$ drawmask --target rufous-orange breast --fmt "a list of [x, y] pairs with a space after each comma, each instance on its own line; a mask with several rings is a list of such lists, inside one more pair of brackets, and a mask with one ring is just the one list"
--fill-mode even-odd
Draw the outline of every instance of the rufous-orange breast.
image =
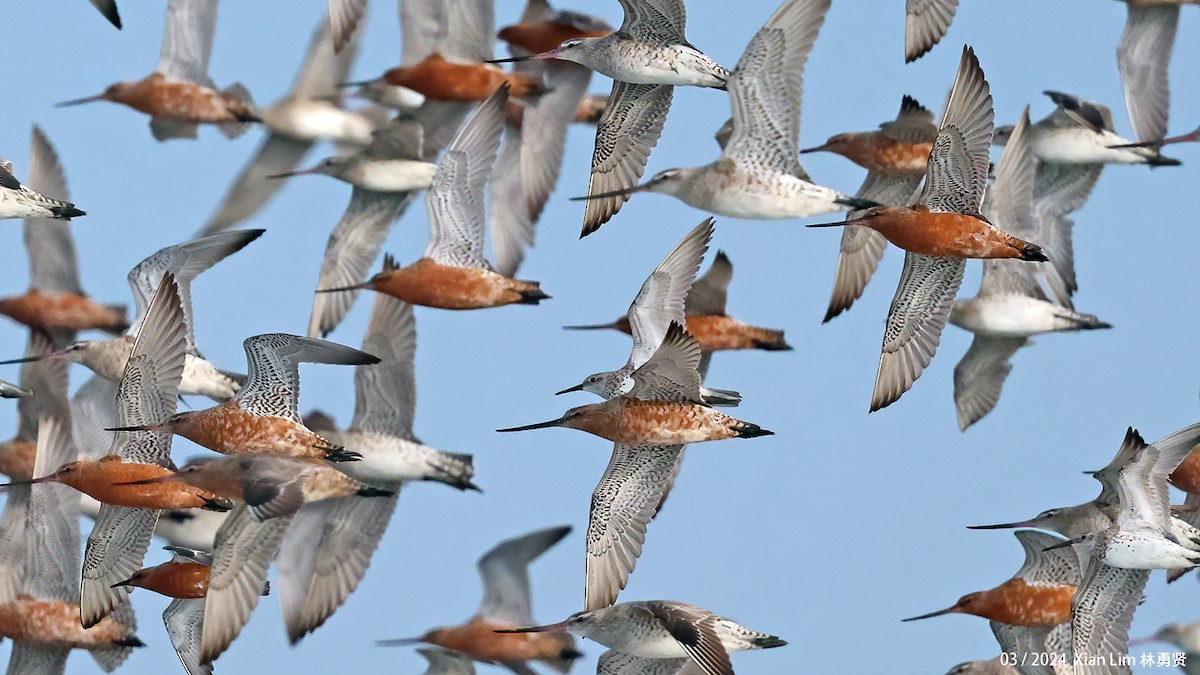
[[869, 170], [884, 173], [924, 174], [932, 147], [932, 138], [925, 142], [907, 142], [893, 138], [879, 132], [839, 134], [831, 139], [822, 149], [839, 154]]
[[96, 302], [85, 296], [73, 293], [42, 293], [34, 288], [22, 295], [0, 299], [0, 313], [28, 327], [45, 331], [60, 330], [78, 331], [96, 329], [119, 332], [127, 328], [124, 307], [108, 306]]
[[1192, 449], [1184, 459], [1168, 477], [1171, 484], [1183, 491], [1192, 494], [1200, 494], [1200, 444]]
[[36, 441], [15, 439], [0, 444], [0, 472], [8, 476], [14, 481], [31, 480], [36, 450]]
[[168, 597], [184, 599], [204, 598], [207, 594], [210, 571], [209, 567], [201, 563], [190, 561], [172, 561], [155, 566], [138, 570], [124, 585], [147, 589]]
[[480, 63], [475, 64], [451, 63], [435, 52], [418, 64], [393, 68], [384, 73], [383, 78], [390, 86], [402, 86], [420, 93], [428, 98], [441, 101], [468, 102], [482, 101], [487, 98], [506, 82], [511, 86], [511, 95], [518, 97], [539, 95], [545, 90], [540, 81], [528, 75], [507, 72], [495, 65]]
[[548, 20], [546, 21], [526, 22], [506, 26], [498, 32], [499, 39], [511, 45], [532, 53], [540, 53], [553, 50], [567, 40], [588, 37], [602, 37], [611, 33], [611, 30], [595, 31], [585, 31], [569, 24]]
[[1019, 578], [1013, 578], [994, 588], [964, 596], [950, 611], [970, 614], [1014, 626], [1049, 627], [1069, 622], [1071, 618], [1071, 601], [1077, 589], [1074, 585], [1031, 585]]
[[142, 646], [129, 628], [109, 616], [102, 619], [93, 627], [85, 630], [80, 623], [80, 610], [77, 604], [60, 601], [39, 600], [23, 595], [12, 601], [0, 605], [0, 637], [6, 637], [19, 642], [60, 646], [82, 649], [92, 649], [108, 647], [115, 645], [130, 646]]
[[870, 209], [864, 216], [848, 223], [866, 226], [880, 233], [896, 246], [912, 252], [935, 257], [977, 258], [1014, 258], [1026, 260], [1046, 260], [1039, 247], [1006, 234], [981, 218], [957, 213], [933, 212], [922, 206], [910, 207], [878, 207]]
[[478, 661], [498, 663], [516, 663], [533, 660], [549, 660], [570, 659], [578, 655], [570, 636], [564, 633], [495, 633], [497, 629], [518, 628], [514, 625], [490, 623], [477, 618], [459, 626], [432, 629], [422, 637], [422, 641], [463, 653]]
[[282, 417], [262, 416], [242, 409], [235, 399], [204, 410], [181, 413], [172, 418], [165, 430], [169, 430], [207, 448], [223, 454], [256, 453], [321, 458], [341, 448], [311, 431], [300, 423]]
[[792, 348], [785, 341], [783, 331], [752, 326], [727, 315], [692, 315], [686, 317], [686, 327], [688, 332], [697, 342], [703, 351], [717, 351], [753, 349], [772, 350], [787, 350]]
[[535, 304], [548, 297], [540, 288], [537, 282], [514, 280], [487, 269], [444, 265], [429, 258], [421, 258], [409, 266], [384, 271], [374, 276], [367, 284], [373, 289], [412, 304], [445, 309], [462, 310], [479, 309], [515, 304]]
[[62, 466], [56, 473], [57, 481], [87, 494], [102, 503], [133, 508], [167, 509], [207, 508], [211, 510], [228, 510], [233, 506], [218, 495], [181, 482], [136, 483], [172, 475], [173, 471], [157, 464], [123, 462], [119, 456], [111, 455], [97, 460], [83, 460]]
[[682, 444], [741, 437], [754, 437], [772, 433], [754, 425], [725, 415], [708, 406], [690, 403], [618, 397], [605, 402], [574, 409], [579, 414], [573, 418], [569, 412], [564, 425], [584, 431], [621, 444], [648, 446]]
[[231, 94], [193, 83], [172, 81], [157, 72], [139, 81], [114, 84], [101, 96], [110, 101], [123, 104], [161, 120], [185, 123], [228, 124], [260, 121], [248, 102]]

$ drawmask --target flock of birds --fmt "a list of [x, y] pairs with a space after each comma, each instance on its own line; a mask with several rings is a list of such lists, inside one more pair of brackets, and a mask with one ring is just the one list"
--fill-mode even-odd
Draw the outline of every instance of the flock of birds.
[[[496, 32], [489, 0], [400, 0], [403, 64], [365, 82], [347, 82], [366, 0], [331, 0], [290, 94], [260, 109], [240, 84], [218, 89], [207, 74], [216, 25], [216, 0], [169, 0], [161, 57], [152, 75], [64, 105], [106, 100], [146, 113], [155, 139], [196, 138], [203, 124], [232, 137], [261, 124], [267, 137], [197, 238], [154, 252], [128, 273], [137, 313], [93, 300], [81, 288], [69, 219], [87, 215], [70, 200], [62, 165], [48, 137], [35, 127], [27, 166], [0, 163], [0, 218], [23, 218], [32, 279], [25, 295], [0, 299], [0, 312], [30, 329], [18, 384], [0, 383], [0, 395], [20, 399], [18, 436], [0, 447], [0, 470], [12, 478], [0, 526], [0, 636], [14, 640], [9, 673], [62, 673], [71, 649], [86, 649], [106, 671], [120, 666], [141, 641], [128, 597], [138, 587], [172, 597], [162, 621], [186, 672], [204, 674], [237, 637], [263, 594], [277, 593], [293, 644], [329, 620], [361, 581], [407, 482], [431, 481], [475, 491], [472, 456], [436, 450], [415, 438], [414, 305], [459, 311], [539, 302], [548, 298], [537, 281], [515, 279], [557, 179], [570, 124], [597, 125], [581, 237], [597, 231], [637, 192], [666, 193], [700, 210], [729, 218], [790, 219], [844, 211], [843, 236], [826, 322], [852, 307], [890, 243], [906, 251], [903, 270], [887, 318], [871, 411], [896, 403], [930, 364], [948, 321], [975, 334], [954, 375], [954, 401], [962, 430], [996, 407], [1013, 355], [1037, 334], [1108, 328], [1099, 318], [1076, 310], [1071, 214], [1083, 206], [1106, 164], [1177, 165], [1161, 148], [1199, 135], [1167, 136], [1167, 67], [1180, 3], [1129, 1], [1129, 22], [1118, 56], [1135, 139], [1119, 137], [1108, 108], [1067, 93], [1046, 92], [1057, 108], [1045, 119], [997, 128], [985, 67], [967, 45], [940, 120], [911, 96], [876, 131], [840, 134], [811, 149], [798, 145], [804, 69], [831, 0], [784, 0], [729, 70], [687, 42], [683, 0], [622, 0], [622, 26], [531, 0], [519, 21]], [[688, 444], [769, 435], [773, 432], [720, 411], [739, 405], [741, 393], [703, 384], [714, 351], [791, 349], [781, 331], [744, 324], [725, 310], [733, 264], [722, 251], [700, 276], [715, 226], [711, 217], [693, 228], [647, 276], [624, 317], [575, 329], [615, 329], [632, 335], [627, 362], [558, 393], [586, 391], [605, 400], [572, 408], [556, 419], [499, 431], [570, 427], [614, 442], [612, 457], [592, 496], [587, 534], [583, 610], [555, 624], [534, 624], [527, 566], [570, 531], [551, 527], [502, 542], [479, 559], [485, 598], [468, 622], [392, 643], [421, 642], [432, 673], [471, 673], [477, 660], [532, 674], [531, 662], [565, 673], [580, 654], [572, 634], [604, 644], [597, 673], [732, 675], [732, 652], [787, 644], [702, 608], [674, 600], [617, 602], [642, 552], [647, 528], [672, 489]], [[1111, 464], [1094, 474], [1104, 487], [1095, 501], [988, 528], [1014, 528], [1027, 560], [1012, 579], [931, 614], [968, 613], [988, 618], [1004, 655], [950, 672], [1128, 673], [1129, 626], [1151, 570], [1164, 569], [1173, 581], [1200, 562], [1200, 427], [1194, 424], [1151, 444], [1130, 428]], [[349, 205], [331, 234], [319, 274], [307, 337], [274, 332], [245, 339], [246, 375], [209, 363], [196, 345], [190, 286], [197, 276], [260, 238], [263, 229], [232, 229], [257, 214], [288, 177], [322, 173], [352, 185]], [[727, 91], [733, 115], [717, 133], [721, 155], [710, 164], [642, 176], [680, 85]], [[345, 430], [320, 413], [299, 414], [299, 363], [355, 366], [356, 412]], [[369, 274], [393, 225], [422, 191], [429, 214], [430, 238], [423, 256], [403, 267], [387, 255], [378, 274]], [[908, 0], [906, 59], [922, 56], [947, 32], [956, 1]], [[815, 183], [798, 161], [807, 152], [836, 152], [869, 170], [853, 196]], [[376, 291], [361, 350], [323, 340], [344, 319], [362, 290]], [[221, 454], [176, 466], [170, 454], [175, 434]], [[1174, 640], [1200, 661], [1200, 629], [1173, 625], [1155, 637]], [[968, 259], [985, 260], [977, 297], [955, 301]], [[336, 141], [341, 152], [305, 170], [299, 164], [315, 142]], [[68, 399], [68, 363], [85, 365], [93, 375]], [[170, 561], [146, 566], [153, 535], [169, 541]], [[614, 79], [608, 97], [587, 94], [592, 71]], [[215, 406], [178, 412], [183, 396], [207, 396]], [[80, 558], [79, 513], [95, 520]], [[1168, 483], [1189, 493], [1183, 506], [1171, 507]], [[92, 1], [119, 28], [116, 3]], [[81, 331], [106, 331], [110, 337], [78, 341]], [[494, 58], [496, 34], [513, 56]], [[988, 156], [992, 143], [1005, 146], [994, 167]], [[347, 107], [344, 88], [367, 105]]]

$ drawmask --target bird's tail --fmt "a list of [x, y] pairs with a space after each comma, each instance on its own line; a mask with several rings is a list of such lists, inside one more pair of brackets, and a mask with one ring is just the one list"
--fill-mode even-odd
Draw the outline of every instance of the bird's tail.
[[738, 391], [701, 387], [701, 395], [707, 405], [722, 407], [732, 407], [736, 406], [741, 402], [742, 396]]

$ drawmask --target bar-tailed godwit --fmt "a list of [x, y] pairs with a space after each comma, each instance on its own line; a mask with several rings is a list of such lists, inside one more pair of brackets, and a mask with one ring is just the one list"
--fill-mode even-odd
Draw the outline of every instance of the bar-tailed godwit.
[[[138, 316], [123, 336], [107, 340], [78, 341], [48, 355], [35, 358], [63, 359], [85, 365], [95, 373], [112, 381], [119, 381], [123, 375], [141, 323], [144, 319], [149, 303], [165, 274], [173, 274], [179, 289], [187, 341], [187, 355], [179, 393], [203, 395], [218, 401], [228, 400], [240, 389], [242, 376], [221, 370], [201, 356], [196, 344], [190, 285], [196, 276], [261, 236], [264, 229], [217, 233], [162, 249], [142, 261], [129, 272], [128, 280], [137, 305]], [[21, 362], [23, 358], [2, 363]]]
[[[51, 334], [56, 347], [72, 341], [76, 330], [97, 329], [120, 333], [127, 326], [124, 306], [102, 304], [89, 297], [82, 289], [74, 241], [69, 223], [63, 222], [63, 216], [52, 216], [50, 211], [33, 209], [25, 216], [24, 235], [30, 266], [30, 287], [23, 295], [0, 299], [0, 313], [35, 330]], [[62, 164], [55, 149], [43, 131], [34, 125], [31, 137], [29, 172], [29, 184], [15, 193], [4, 186], [5, 164], [0, 160], [0, 216], [22, 199], [30, 205], [36, 204], [31, 195], [50, 194], [63, 199], [70, 198]]]
[[426, 198], [430, 225], [430, 239], [424, 255], [412, 264], [400, 267], [389, 257], [382, 272], [363, 283], [347, 287], [318, 289], [318, 293], [342, 293], [362, 288], [370, 288], [413, 304], [455, 310], [479, 309], [514, 304], [537, 304], [548, 297], [535, 282], [511, 279], [494, 271], [484, 254], [484, 189], [492, 172], [503, 126], [507, 87], [501, 87], [471, 114], [441, 160]]
[[132, 482], [125, 485], [157, 485], [181, 483], [222, 496], [229, 500], [245, 503], [253, 516], [259, 520], [294, 515], [304, 504], [354, 495], [365, 497], [381, 497], [394, 495], [394, 491], [375, 488], [355, 480], [321, 459], [273, 454], [241, 453], [220, 458], [195, 461], [168, 475]]
[[787, 642], [775, 636], [745, 628], [731, 620], [696, 606], [669, 600], [627, 602], [601, 609], [575, 613], [560, 623], [509, 630], [516, 633], [566, 632], [593, 640], [615, 651], [643, 658], [692, 660], [705, 675], [734, 675], [730, 654], [737, 651], [783, 647]]
[[[641, 392], [653, 392], [658, 386], [657, 360], [650, 368], [642, 368], [653, 360], [664, 343], [671, 324], [683, 325], [685, 317], [685, 304], [713, 232], [713, 221], [710, 217], [691, 230], [646, 279], [626, 314], [633, 339], [633, 348], [627, 363], [618, 370], [592, 374], [581, 383], [558, 392], [558, 395], [575, 391], [589, 391], [607, 400], [626, 395], [641, 397]], [[707, 389], [699, 384], [698, 363], [695, 377], [700, 396], [695, 402], [713, 405], [737, 405], [741, 396], [733, 391]]]
[[635, 387], [628, 394], [614, 397], [602, 403], [571, 408], [559, 418], [539, 423], [497, 430], [509, 432], [558, 427], [578, 429], [618, 443], [641, 447], [683, 444], [735, 438], [752, 438], [774, 434], [760, 426], [724, 415], [703, 403], [698, 368], [702, 351], [679, 323], [672, 323], [654, 357], [643, 366], [644, 374], [634, 373]]
[[[14, 641], [9, 668], [14, 673], [37, 672], [62, 672], [71, 649], [86, 649], [104, 670], [111, 671], [123, 663], [133, 648], [144, 645], [135, 635], [136, 625], [132, 610], [128, 607], [88, 628], [80, 626], [77, 582], [80, 568], [78, 519], [79, 503], [63, 485], [17, 486], [7, 501], [0, 526], [4, 531], [0, 541], [0, 569], [5, 571], [0, 587], [0, 636]], [[44, 416], [39, 420], [38, 445], [34, 472], [50, 472], [54, 466], [71, 461], [76, 454], [71, 442], [69, 421], [63, 417]], [[65, 413], [65, 398], [57, 408]]]
[[[63, 411], [53, 410], [67, 399], [67, 378], [66, 363], [49, 361], [29, 361], [21, 366], [20, 388], [33, 393], [21, 398], [17, 403], [18, 425], [16, 435], [11, 439], [0, 443], [0, 471], [15, 481], [25, 481], [32, 478], [35, 459], [39, 418], [44, 412], [48, 415], [62, 415]], [[48, 338], [41, 333], [30, 331], [26, 355], [33, 356], [49, 353], [52, 348]]]
[[1128, 653], [1129, 628], [1152, 569], [1192, 568], [1200, 561], [1200, 553], [1179, 543], [1180, 539], [1173, 534], [1168, 498], [1167, 477], [1200, 439], [1200, 423], [1185, 428], [1149, 446], [1135, 430], [1129, 428], [1121, 450], [1130, 457], [1119, 471], [1116, 484], [1120, 509], [1113, 525], [1107, 530], [1085, 533], [1059, 546], [1077, 544], [1091, 554], [1082, 583], [1071, 604], [1071, 646], [1076, 664], [1121, 663]]
[[357, 454], [326, 440], [305, 427], [298, 412], [299, 382], [298, 364], [303, 363], [319, 363], [341, 365], [365, 365], [379, 362], [376, 357], [351, 348], [322, 340], [278, 333], [253, 336], [243, 342], [249, 370], [246, 385], [228, 402], [207, 409], [179, 413], [154, 422], [114, 427], [109, 431], [152, 431], [175, 433], [212, 450], [226, 454], [260, 453], [341, 461], [355, 459]]
[[907, 252], [898, 289], [890, 307], [870, 410], [874, 412], [898, 400], [913, 384], [933, 358], [961, 280], [967, 258], [1016, 258], [1039, 261], [1047, 259], [1037, 245], [1015, 238], [989, 223], [980, 211], [989, 171], [988, 150], [994, 129], [991, 91], [973, 50], [966, 45], [927, 168], [924, 188], [911, 206], [871, 207], [855, 220], [817, 225], [821, 227], [853, 224], [872, 228]]
[[[1127, 7], [1127, 22], [1117, 49], [1117, 63], [1127, 108], [1135, 138], [1139, 141], [1157, 141], [1164, 138], [1167, 131], [1170, 103], [1168, 71], [1182, 4], [1200, 5], [1197, 0], [1125, 0]], [[1150, 147], [1157, 153], [1157, 146], [1152, 143]]]
[[[408, 481], [437, 481], [462, 490], [479, 490], [473, 483], [474, 469], [472, 456], [439, 451], [416, 440], [413, 429], [416, 403], [415, 371], [416, 325], [412, 306], [380, 293], [376, 298], [361, 349], [382, 359], [378, 364], [358, 368], [355, 375], [355, 412], [349, 428], [340, 432], [330, 421], [328, 430], [319, 430], [323, 435], [361, 453], [360, 461], [340, 464], [338, 468], [363, 483], [395, 493]], [[280, 601], [289, 638], [294, 643], [324, 623], [357, 587], [387, 527], [397, 504], [397, 495], [379, 497], [348, 496], [302, 507], [282, 543], [278, 574]]]
[[828, 0], [786, 0], [749, 43], [735, 70], [726, 76], [733, 116], [731, 133], [719, 159], [702, 167], [665, 169], [639, 185], [628, 185], [627, 174], [636, 179], [642, 173], [629, 174], [628, 167], [613, 163], [621, 144], [607, 151], [609, 171], [617, 173], [617, 179], [597, 186], [595, 167], [588, 197], [588, 213], [596, 216], [585, 220], [585, 235], [597, 229], [632, 192], [647, 191], [668, 194], [696, 208], [728, 217], [758, 219], [781, 219], [802, 217], [875, 204], [854, 198], [814, 183], [799, 164], [799, 125], [803, 83], [803, 69], [829, 6]]
[[70, 106], [103, 100], [126, 105], [150, 116], [150, 131], [158, 141], [176, 138], [196, 139], [199, 124], [216, 124], [227, 137], [236, 137], [245, 131], [247, 123], [261, 121], [246, 89], [240, 83], [217, 91], [207, 73], [216, 26], [217, 0], [170, 0], [167, 7], [162, 48], [155, 72], [140, 81], [124, 81], [111, 85], [101, 94], [60, 103], [59, 106]]
[[1012, 578], [991, 589], [965, 595], [951, 607], [903, 620], [914, 621], [955, 613], [972, 614], [1012, 627], [1038, 627], [1047, 629], [1069, 622], [1071, 617], [1071, 601], [1082, 579], [1082, 570], [1079, 558], [1073, 548], [1057, 546], [1070, 541], [1056, 535], [1032, 530], [1021, 530], [1014, 533], [1025, 551], [1025, 559], [1021, 567]]
[[[515, 62], [513, 70], [541, 79], [547, 91], [537, 98], [510, 102], [506, 115], [507, 123], [503, 143], [491, 183], [490, 216], [495, 269], [506, 276], [514, 276], [528, 249], [533, 246], [535, 226], [557, 181], [565, 147], [568, 127], [574, 121], [597, 122], [599, 116], [584, 99], [593, 72], [586, 67], [567, 61], [528, 61]], [[555, 11], [546, 0], [528, 0], [519, 23], [499, 30], [498, 37], [507, 43], [513, 56], [521, 57], [546, 51], [569, 39], [604, 36], [612, 32], [612, 27], [602, 19], [570, 11]]]
[[649, 155], [659, 138], [671, 103], [674, 86], [694, 86], [724, 89], [731, 73], [690, 44], [685, 36], [686, 11], [682, 0], [620, 0], [624, 13], [623, 23], [617, 31], [601, 37], [580, 37], [564, 41], [552, 50], [492, 62], [534, 59], [557, 59], [576, 63], [612, 78], [614, 82], [607, 109], [598, 124], [582, 234], [586, 236], [608, 221], [628, 198], [626, 191], [634, 187], [644, 171]]
[[[902, 100], [900, 111], [894, 120], [880, 124], [880, 131], [838, 134], [822, 145], [801, 152], [829, 151], [845, 156], [869, 171], [854, 197], [883, 204], [900, 204], [910, 199], [924, 176], [929, 154], [938, 129], [932, 114], [907, 94]], [[888, 241], [882, 235], [866, 227], [851, 224], [843, 229], [831, 299], [823, 324], [847, 310], [862, 294], [883, 256]], [[853, 220], [864, 215], [864, 210], [856, 209], [847, 213], [847, 220]], [[917, 166], [916, 159], [923, 151], [924, 157]]]
[[602, 18], [567, 10], [554, 10], [547, 0], [528, 0], [518, 23], [503, 27], [496, 33], [499, 39], [527, 54], [535, 54], [550, 51], [569, 40], [584, 38], [601, 38], [614, 32], [612, 26]]
[[[1017, 351], [1028, 344], [1032, 336], [1050, 332], [1090, 330], [1111, 327], [1093, 315], [1080, 313], [1050, 300], [1039, 285], [1039, 271], [1046, 266], [1015, 260], [985, 260], [979, 293], [976, 297], [957, 301], [951, 310], [949, 322], [974, 333], [972, 344], [954, 370], [954, 398], [960, 430], [964, 430], [990, 412], [996, 405], [1004, 383], [1012, 367], [1009, 361]], [[1027, 139], [1028, 115], [1026, 110], [1005, 146], [1004, 152], [995, 169], [995, 179], [984, 199], [983, 212], [992, 223], [1014, 236], [1041, 241], [1068, 241], [1068, 250], [1071, 232], [1053, 232], [1043, 228], [1063, 225], [1058, 219], [1039, 219], [1034, 216], [1034, 199], [1037, 165]]]
[[451, 103], [465, 103], [481, 101], [489, 97], [500, 85], [509, 84], [515, 96], [537, 95], [545, 91], [542, 82], [519, 73], [511, 73], [487, 62], [491, 59], [494, 40], [494, 5], [482, 0], [473, 0], [445, 3], [429, 0], [406, 0], [401, 3], [402, 65], [388, 70], [378, 79], [351, 84], [368, 86], [377, 82], [418, 92], [428, 101]]
[[477, 613], [465, 623], [457, 626], [434, 628], [418, 638], [380, 641], [381, 646], [402, 645], [422, 642], [457, 651], [477, 661], [500, 664], [515, 672], [529, 671], [528, 661], [537, 661], [560, 673], [568, 672], [573, 661], [583, 655], [575, 647], [574, 639], [566, 635], [514, 635], [497, 631], [533, 624], [532, 603], [528, 569], [531, 563], [570, 532], [569, 525], [536, 531], [501, 542], [481, 557], [478, 566], [484, 585], [484, 599]]
[[[725, 251], [718, 251], [708, 271], [694, 282], [684, 302], [685, 327], [706, 354], [715, 351], [753, 349], [772, 351], [784, 351], [792, 349], [784, 338], [783, 330], [763, 328], [744, 323], [726, 313], [727, 292], [733, 273], [733, 266]], [[627, 314], [608, 324], [565, 326], [572, 330], [611, 329], [631, 335], [632, 327]]]
[[322, 140], [365, 146], [371, 143], [375, 124], [365, 116], [345, 109], [336, 98], [339, 83], [344, 80], [357, 54], [358, 40], [353, 40], [335, 56], [328, 21], [323, 21], [310, 42], [304, 61], [288, 94], [281, 100], [261, 111], [260, 115], [268, 133], [252, 158], [236, 179], [219, 206], [199, 234], [207, 234], [233, 227], [257, 214], [282, 185], [277, 181], [265, 180], [269, 176], [293, 171], [315, 142]]
[[[177, 405], [179, 383], [183, 371], [187, 344], [185, 320], [180, 293], [173, 275], [166, 272], [146, 311], [117, 392], [116, 419], [123, 426], [141, 425], [174, 414]], [[105, 503], [101, 506], [86, 545], [80, 594], [80, 620], [85, 627], [95, 625], [126, 601], [130, 589], [111, 586], [124, 580], [141, 567], [159, 514], [158, 508], [140, 508]], [[78, 472], [79, 476], [58, 479], [94, 497], [119, 496], [121, 502], [134, 503], [129, 494], [139, 492], [141, 488], [124, 488], [113, 484], [132, 473], [154, 472], [173, 467], [170, 456], [171, 436], [164, 433], [140, 431], [113, 436], [109, 453], [113, 459], [90, 463]], [[140, 493], [141, 498], [163, 498], [175, 490]], [[160, 505], [177, 506], [177, 499]], [[139, 472], [137, 465], [153, 465]]]
[[[1046, 90], [1045, 94], [1056, 104], [1055, 110], [1049, 115], [1031, 126], [1029, 130], [1030, 143], [1036, 156], [1046, 163], [1080, 165], [1125, 164], [1146, 164], [1152, 166], [1171, 166], [1180, 164], [1178, 160], [1162, 156], [1155, 150], [1140, 147], [1116, 133], [1111, 111], [1108, 107], [1068, 93]], [[1003, 144], [1013, 129], [1010, 125], [996, 128], [995, 142]]]

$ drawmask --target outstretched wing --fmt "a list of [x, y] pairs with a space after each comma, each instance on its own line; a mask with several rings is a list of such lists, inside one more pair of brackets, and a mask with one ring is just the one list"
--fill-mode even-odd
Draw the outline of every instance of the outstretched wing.
[[626, 584], [642, 551], [646, 530], [670, 486], [683, 445], [640, 447], [616, 444], [610, 461], [592, 495], [587, 536], [585, 607], [588, 611], [605, 608], [613, 604]]

